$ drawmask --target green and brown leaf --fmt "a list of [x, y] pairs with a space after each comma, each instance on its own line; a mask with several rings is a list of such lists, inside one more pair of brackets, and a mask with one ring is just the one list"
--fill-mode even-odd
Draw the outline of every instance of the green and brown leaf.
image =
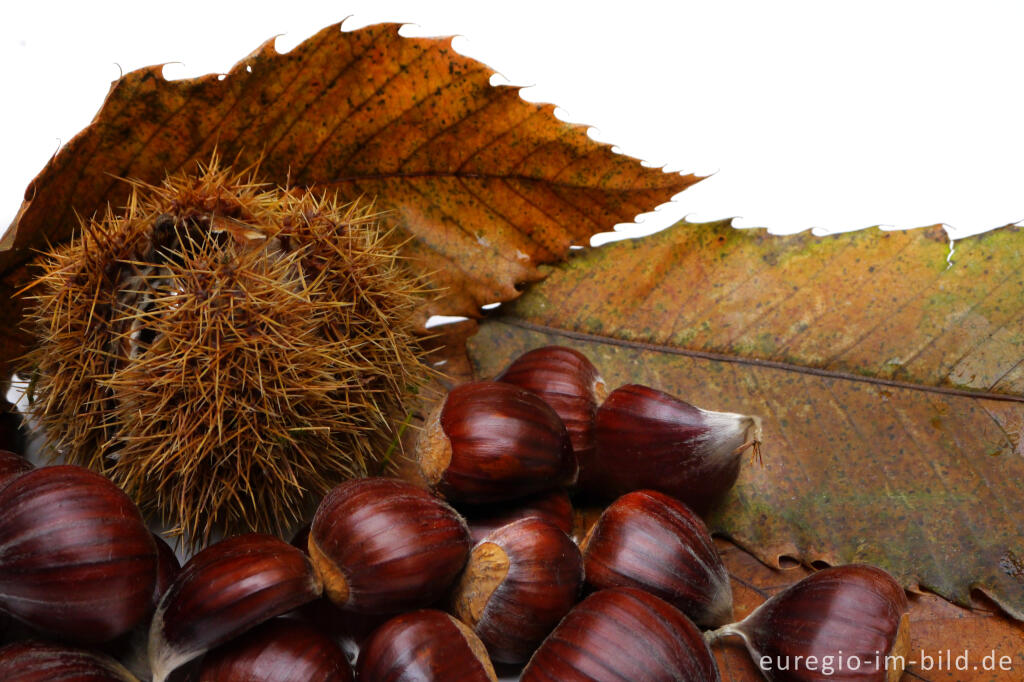
[[525, 349], [553, 343], [572, 346], [592, 357], [611, 387], [630, 382], [652, 385], [709, 408], [764, 416], [766, 448], [763, 467], [747, 467], [727, 505], [710, 523], [773, 567], [782, 556], [834, 564], [862, 561], [888, 568], [907, 588], [923, 588], [966, 606], [974, 589], [983, 591], [1015, 618], [1024, 618], [1024, 447], [1021, 436], [1024, 425], [1024, 234], [1012, 227], [958, 242], [955, 264], [947, 266], [948, 241], [940, 227], [903, 232], [866, 231], [819, 238], [806, 234], [780, 238], [759, 230], [736, 230], [724, 223], [682, 224], [646, 239], [614, 244], [576, 257], [482, 326], [469, 345], [480, 376], [491, 375]]

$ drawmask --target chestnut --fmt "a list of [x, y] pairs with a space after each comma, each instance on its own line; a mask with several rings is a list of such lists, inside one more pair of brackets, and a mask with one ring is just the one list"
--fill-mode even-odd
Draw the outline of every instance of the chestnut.
[[308, 624], [287, 618], [276, 618], [256, 627], [234, 640], [206, 654], [200, 667], [199, 682], [249, 682], [256, 680], [263, 682], [352, 682], [354, 678], [352, 669], [341, 647], [332, 639]]
[[473, 545], [480, 542], [487, 534], [503, 526], [523, 518], [534, 517], [540, 518], [557, 527], [567, 534], [572, 534], [574, 523], [574, 510], [568, 493], [563, 489], [557, 489], [500, 505], [465, 507], [458, 509], [467, 520]]
[[818, 571], [770, 598], [738, 623], [727, 625], [704, 635], [709, 644], [729, 635], [740, 636], [754, 661], [768, 680], [792, 682], [819, 680], [831, 675], [822, 668], [827, 665], [840, 679], [855, 679], [876, 682], [894, 682], [901, 678], [910, 644], [908, 602], [905, 592], [887, 572], [876, 567], [862, 564], [851, 564]]
[[646, 682], [719, 682], [720, 678], [715, 662], [698, 629], [676, 608], [652, 594], [633, 588], [614, 588], [593, 593], [570, 611], [534, 654], [520, 678], [522, 682], [621, 682], [625, 680], [642, 680]]
[[148, 652], [154, 682], [161, 682], [178, 667], [207, 651], [270, 619], [315, 599], [322, 593], [322, 583], [303, 552], [274, 537], [258, 534], [246, 534], [223, 540], [197, 553], [185, 565], [164, 594], [153, 617], [149, 633]]
[[0, 488], [0, 608], [30, 626], [73, 642], [96, 643], [111, 640], [129, 631], [150, 613], [157, 569], [157, 549], [139, 511], [125, 493], [103, 476], [78, 466], [52, 466], [27, 471]]
[[528, 517], [496, 529], [473, 548], [467, 565], [453, 593], [453, 613], [479, 636], [494, 662], [521, 663], [527, 660], [539, 644], [576, 602], [583, 580], [583, 562], [578, 548], [564, 531], [536, 517]]
[[6, 480], [32, 469], [31, 463], [23, 457], [9, 450], [0, 449], [0, 485], [3, 485]]
[[597, 407], [607, 396], [606, 386], [597, 369], [585, 355], [573, 349], [560, 346], [547, 346], [529, 351], [516, 359], [497, 377], [497, 381], [513, 384], [536, 394], [552, 407], [562, 420], [569, 434], [573, 449], [581, 470], [585, 468], [594, 451], [593, 422]]
[[732, 621], [733, 607], [729, 575], [702, 520], [681, 502], [656, 491], [645, 490], [629, 493], [619, 498], [603, 512], [582, 543], [587, 585], [595, 589], [618, 587], [636, 587], [651, 592], [677, 607], [698, 626], [707, 628], [720, 626]]
[[391, 619], [375, 631], [361, 651], [357, 663], [357, 679], [362, 682], [497, 682], [497, 676], [483, 644], [467, 626], [443, 611], [421, 610], [400, 615]]
[[52, 644], [33, 641], [13, 643], [0, 648], [0, 678], [6, 682], [52, 682], [56, 680], [75, 682], [138, 682], [137, 678], [112, 658], [98, 653]]
[[176, 554], [170, 546], [161, 536], [154, 533], [153, 537], [157, 552], [157, 569], [152, 600], [152, 608], [156, 609], [163, 595], [173, 582], [182, 569]]
[[309, 537], [309, 554], [324, 583], [327, 596], [342, 609], [361, 613], [395, 613], [428, 605], [442, 597], [464, 567], [470, 548], [469, 532], [465, 522], [455, 510], [423, 489], [398, 479], [368, 478], [348, 481], [332, 489], [321, 503], [314, 517]]
[[576, 479], [577, 467], [568, 433], [557, 413], [535, 394], [506, 383], [484, 381], [456, 386], [429, 418], [417, 442], [415, 457], [423, 478], [437, 492], [453, 503], [480, 504], [507, 501], [571, 483]]
[[595, 452], [588, 469], [581, 470], [579, 487], [585, 493], [605, 499], [613, 499], [630, 491], [650, 488], [666, 493], [682, 501], [702, 517], [725, 496], [738, 477], [743, 451], [752, 447], [759, 453], [760, 439], [760, 418], [737, 414], [703, 410], [661, 391], [640, 385], [625, 385], [611, 392], [597, 411], [594, 424]]

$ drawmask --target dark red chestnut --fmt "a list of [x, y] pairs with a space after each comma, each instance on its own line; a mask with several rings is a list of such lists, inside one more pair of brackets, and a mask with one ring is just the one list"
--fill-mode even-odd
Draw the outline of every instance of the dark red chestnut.
[[499, 528], [488, 535], [472, 550], [469, 561], [453, 593], [453, 613], [479, 636], [495, 662], [521, 663], [527, 660], [539, 644], [576, 602], [583, 579], [583, 562], [577, 547], [564, 531], [536, 517], [528, 517]]
[[521, 682], [618, 682], [640, 680], [647, 682], [719, 682], [720, 678], [713, 658], [698, 629], [679, 610], [652, 594], [633, 588], [615, 588], [594, 593], [572, 609], [534, 654], [521, 677]]
[[519, 500], [498, 505], [464, 507], [459, 510], [467, 520], [473, 544], [480, 542], [487, 534], [503, 526], [523, 518], [534, 517], [540, 518], [557, 527], [567, 534], [572, 534], [574, 522], [574, 512], [569, 495], [564, 489], [557, 489]]
[[766, 677], [774, 682], [807, 682], [825, 679], [854, 679], [869, 682], [894, 682], [900, 679], [910, 644], [908, 602], [905, 592], [887, 572], [875, 567], [859, 563], [820, 570], [767, 600], [740, 622], [728, 625], [706, 634], [706, 638], [710, 643], [730, 634], [741, 637], [751, 656]]
[[640, 385], [625, 385], [613, 391], [599, 408], [595, 418], [595, 454], [590, 467], [581, 472], [580, 487], [586, 493], [608, 499], [639, 489], [655, 489], [681, 500], [699, 514], [704, 515], [725, 496], [738, 477], [743, 452], [750, 447], [760, 447], [760, 419], [746, 415], [708, 411], [691, 405], [663, 392]]
[[157, 572], [153, 595], [153, 609], [157, 607], [162, 597], [181, 571], [181, 565], [174, 551], [161, 536], [153, 534], [154, 540], [157, 550]]
[[511, 500], [570, 483], [575, 480], [577, 467], [568, 433], [557, 413], [536, 395], [507, 383], [491, 382], [474, 382], [455, 387], [427, 422], [417, 444], [416, 458], [422, 475], [429, 485], [453, 503], [483, 504]]
[[314, 517], [309, 538], [309, 554], [324, 582], [326, 593], [335, 604], [346, 610], [362, 613], [394, 613], [431, 604], [445, 594], [465, 564], [470, 548], [469, 532], [465, 522], [453, 509], [424, 490], [404, 481], [385, 478], [368, 478], [349, 481], [334, 488], [323, 500]]
[[499, 381], [512, 384], [536, 394], [552, 407], [562, 420], [569, 434], [577, 461], [582, 470], [593, 455], [594, 449], [593, 421], [598, 405], [604, 401], [607, 393], [605, 384], [598, 371], [586, 356], [575, 350], [560, 346], [548, 346], [529, 351], [518, 358], [495, 379]]
[[286, 618], [276, 618], [253, 629], [236, 639], [210, 652], [204, 657], [200, 670], [200, 682], [345, 682], [353, 682], [353, 672], [344, 652], [336, 642], [309, 624]]
[[357, 665], [357, 679], [362, 682], [497, 682], [497, 677], [483, 644], [467, 626], [446, 613], [433, 610], [422, 610], [400, 615], [390, 620], [374, 632], [360, 653]]
[[117, 486], [98, 474], [77, 466], [54, 466], [27, 471], [0, 489], [0, 608], [33, 627], [75, 642], [96, 643], [110, 640], [129, 631], [149, 614], [156, 576], [157, 552], [154, 541], [137, 508]]
[[30, 470], [33, 468], [30, 462], [21, 456], [9, 450], [0, 449], [0, 485], [2, 485], [7, 479]]
[[655, 594], [677, 607], [697, 625], [706, 628], [721, 626], [732, 621], [733, 607], [729, 575], [702, 520], [682, 503], [664, 494], [648, 490], [628, 493], [617, 500], [605, 510], [582, 543], [587, 584], [595, 589], [618, 587], [636, 587]]
[[98, 653], [45, 643], [29, 641], [11, 644], [0, 648], [0, 678], [6, 682], [138, 682], [137, 678], [113, 659]]
[[149, 635], [149, 656], [154, 682], [163, 682], [172, 671], [201, 654], [276, 616], [280, 615], [317, 598], [322, 593], [322, 584], [305, 553], [274, 537], [257, 534], [246, 534], [223, 540], [199, 552], [189, 560], [164, 594], [153, 618]]

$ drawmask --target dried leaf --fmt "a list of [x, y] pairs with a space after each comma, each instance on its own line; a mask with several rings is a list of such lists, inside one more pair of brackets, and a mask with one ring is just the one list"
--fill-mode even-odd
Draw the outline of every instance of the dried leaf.
[[[444, 293], [422, 313], [479, 316], [479, 305], [516, 298], [522, 284], [542, 278], [537, 264], [560, 261], [574, 244], [586, 244], [591, 236], [654, 208], [698, 179], [646, 167], [587, 137], [586, 127], [556, 120], [552, 105], [528, 103], [520, 98], [518, 88], [489, 85], [492, 69], [452, 51], [450, 39], [401, 38], [394, 23], [345, 32], [338, 25], [327, 27], [288, 53], [278, 54], [271, 39], [224, 74], [177, 81], [164, 80], [160, 65], [131, 72], [115, 82], [94, 121], [59, 152], [26, 190], [26, 202], [0, 244], [0, 274], [15, 288], [25, 276], [12, 270], [49, 244], [64, 241], [78, 225], [79, 216], [88, 217], [110, 205], [122, 206], [130, 189], [119, 177], [159, 183], [166, 175], [210, 158], [214, 149], [239, 167], [260, 162], [261, 179], [282, 185], [313, 186], [338, 193], [343, 200], [372, 195], [412, 237], [406, 249]], [[13, 329], [21, 315], [1, 294], [0, 324]]]
[[774, 567], [781, 556], [837, 564], [861, 561], [888, 568], [906, 587], [926, 589], [966, 606], [973, 588], [983, 591], [1015, 618], [1024, 619], [1024, 443], [1024, 266], [1021, 230], [1009, 227], [958, 242], [954, 266], [947, 267], [947, 241], [939, 227], [903, 232], [866, 231], [819, 238], [806, 234], [780, 238], [759, 230], [735, 230], [723, 222], [701, 225], [682, 224], [643, 240], [614, 244], [576, 257], [482, 327], [469, 345], [480, 376], [492, 375], [522, 351], [555, 342], [589, 354], [612, 387], [632, 381], [660, 388], [706, 408], [762, 415], [765, 431], [764, 467], [747, 466], [726, 505], [709, 523]]

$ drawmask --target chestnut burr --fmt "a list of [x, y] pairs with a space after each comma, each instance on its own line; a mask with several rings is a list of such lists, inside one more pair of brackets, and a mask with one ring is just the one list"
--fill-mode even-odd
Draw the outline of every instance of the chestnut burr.
[[642, 680], [646, 682], [719, 682], [720, 678], [713, 658], [698, 629], [679, 610], [652, 594], [633, 588], [615, 588], [594, 593], [572, 609], [536, 651], [521, 676], [521, 682], [621, 682], [625, 680]]
[[494, 662], [521, 663], [527, 660], [539, 644], [576, 602], [583, 579], [583, 562], [577, 547], [564, 531], [536, 517], [528, 517], [491, 531], [472, 551], [469, 561], [453, 593], [453, 613], [479, 636]]
[[478, 504], [493, 503], [516, 499], [574, 482], [578, 470], [568, 433], [557, 413], [535, 394], [506, 383], [484, 381], [456, 386], [429, 418], [418, 440], [415, 455], [422, 476], [433, 489], [453, 503]]
[[613, 499], [630, 491], [650, 488], [666, 493], [682, 501], [702, 517], [723, 498], [735, 482], [739, 474], [743, 452], [760, 444], [760, 419], [746, 415], [703, 410], [663, 392], [641, 385], [626, 385], [612, 391], [596, 413], [594, 427], [596, 450], [589, 469], [582, 470], [579, 486], [585, 493], [606, 499]]
[[322, 593], [322, 583], [303, 552], [274, 537], [258, 534], [246, 534], [223, 540], [201, 551], [189, 560], [164, 594], [154, 615], [149, 634], [149, 658], [153, 673], [153, 682], [163, 682], [175, 669], [210, 649], [224, 643], [263, 622], [317, 598]]
[[104, 477], [78, 466], [49, 466], [25, 472], [0, 489], [0, 609], [35, 628], [73, 642], [98, 643], [114, 639], [141, 622], [150, 612], [157, 568], [157, 552], [154, 541], [137, 508], [120, 489]]
[[448, 614], [434, 610], [421, 610], [400, 615], [388, 621], [374, 632], [360, 653], [357, 663], [357, 679], [362, 682], [497, 682], [497, 676], [483, 644], [467, 626]]
[[731, 622], [733, 613], [732, 595], [729, 575], [702, 520], [681, 502], [656, 491], [644, 490], [623, 495], [605, 510], [582, 543], [587, 585], [595, 589], [618, 587], [636, 587], [651, 592], [677, 607], [697, 625], [705, 628], [716, 627]]
[[773, 682], [807, 682], [825, 679], [863, 680], [867, 682], [895, 682], [900, 679], [910, 643], [909, 634], [908, 600], [903, 590], [888, 573], [876, 567], [860, 564], [852, 564], [825, 569], [811, 575], [768, 599], [740, 622], [724, 626], [704, 635], [709, 643], [731, 634], [741, 637], [751, 656], [766, 677]]
[[469, 531], [464, 520], [452, 508], [423, 489], [398, 479], [369, 478], [349, 481], [334, 488], [322, 501], [313, 520], [309, 537], [309, 554], [324, 583], [327, 596], [342, 609], [359, 613], [395, 613], [428, 605], [443, 596], [464, 566], [470, 549]]
[[262, 682], [352, 682], [354, 678], [352, 669], [341, 647], [332, 639], [308, 624], [288, 618], [276, 618], [253, 629], [234, 640], [208, 653], [203, 659], [198, 682], [251, 682], [255, 680]]
[[597, 369], [585, 355], [570, 348], [559, 346], [547, 346], [529, 351], [516, 359], [497, 377], [497, 381], [512, 384], [536, 394], [552, 407], [562, 420], [569, 434], [575, 455], [581, 469], [586, 467], [594, 451], [593, 421], [598, 405], [606, 399], [607, 392], [605, 384]]
[[0, 648], [0, 678], [6, 682], [138, 682], [137, 678], [112, 658], [98, 653], [52, 644], [33, 641], [13, 643]]

